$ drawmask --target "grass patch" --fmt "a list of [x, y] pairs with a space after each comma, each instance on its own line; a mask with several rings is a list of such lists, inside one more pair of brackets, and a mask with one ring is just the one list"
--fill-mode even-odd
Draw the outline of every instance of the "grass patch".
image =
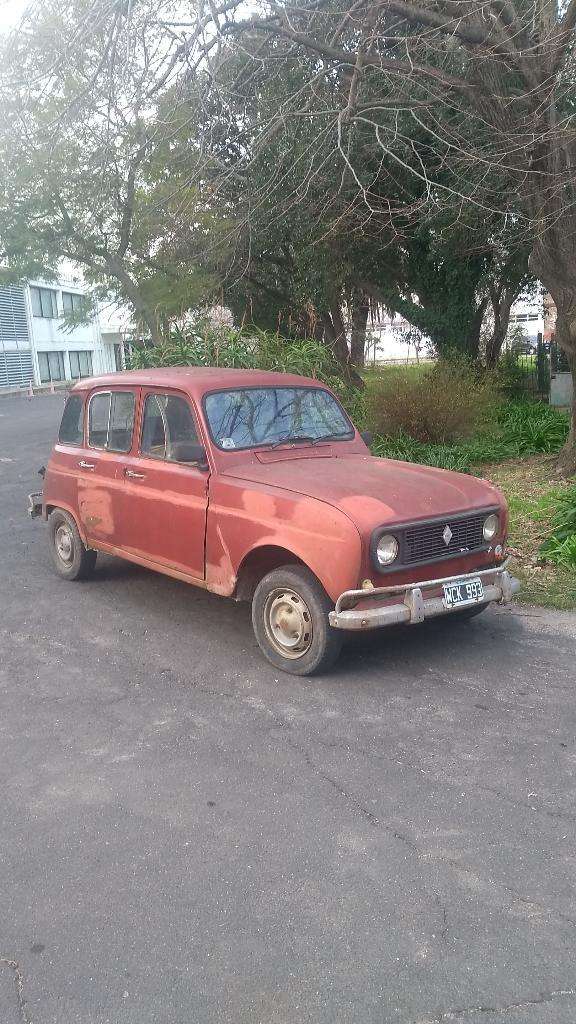
[[497, 485], [507, 497], [510, 513], [509, 545], [512, 571], [522, 581], [522, 589], [517, 597], [520, 601], [558, 609], [576, 609], [576, 570], [553, 564], [544, 557], [540, 550], [542, 543], [550, 534], [559, 499], [574, 483], [559, 481], [556, 475], [556, 457], [548, 455], [538, 455], [532, 457], [484, 466], [481, 474]]

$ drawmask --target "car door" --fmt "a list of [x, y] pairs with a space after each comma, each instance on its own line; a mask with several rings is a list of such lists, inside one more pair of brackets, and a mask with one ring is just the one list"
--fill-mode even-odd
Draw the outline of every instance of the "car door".
[[120, 546], [123, 506], [124, 470], [134, 443], [135, 416], [139, 391], [138, 387], [100, 387], [89, 395], [86, 417], [86, 445], [78, 462], [78, 496], [79, 514], [88, 542], [97, 547], [116, 550]]
[[169, 568], [202, 581], [205, 575], [204, 555], [209, 471], [198, 464], [198, 446], [202, 442], [197, 420], [189, 398], [173, 389], [142, 389], [139, 440], [134, 456], [128, 460], [124, 470], [124, 514], [122, 520], [121, 542], [123, 550], [141, 560]]

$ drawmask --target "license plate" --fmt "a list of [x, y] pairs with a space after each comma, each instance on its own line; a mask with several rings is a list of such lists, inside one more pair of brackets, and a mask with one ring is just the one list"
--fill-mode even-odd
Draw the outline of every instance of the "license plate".
[[481, 579], [477, 578], [476, 579], [464, 580], [443, 584], [444, 598], [444, 604], [447, 609], [465, 605], [475, 604], [482, 600], [484, 595], [483, 586]]

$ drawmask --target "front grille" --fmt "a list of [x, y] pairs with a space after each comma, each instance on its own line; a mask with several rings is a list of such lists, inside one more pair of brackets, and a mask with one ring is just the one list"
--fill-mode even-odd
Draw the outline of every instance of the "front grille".
[[[403, 531], [401, 560], [404, 565], [427, 562], [467, 551], [474, 551], [484, 546], [483, 526], [487, 513], [483, 513], [455, 520], [449, 518], [407, 528]], [[447, 544], [443, 535], [447, 526], [452, 534]]]

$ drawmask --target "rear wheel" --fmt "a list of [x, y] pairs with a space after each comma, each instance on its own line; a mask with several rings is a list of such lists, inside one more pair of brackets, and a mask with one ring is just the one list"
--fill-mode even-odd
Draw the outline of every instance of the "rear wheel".
[[341, 633], [330, 626], [327, 613], [333, 609], [333, 605], [315, 576], [305, 567], [298, 565], [286, 565], [270, 572], [259, 583], [254, 594], [252, 605], [252, 618], [254, 631], [258, 644], [266, 657], [275, 667], [292, 674], [304, 676], [325, 671], [333, 665], [340, 652], [343, 639]]
[[89, 550], [84, 546], [74, 519], [70, 514], [60, 509], [56, 509], [49, 516], [49, 531], [50, 545], [53, 562], [57, 572], [63, 578], [69, 580], [79, 580], [87, 578], [93, 572], [97, 555], [95, 551]]

